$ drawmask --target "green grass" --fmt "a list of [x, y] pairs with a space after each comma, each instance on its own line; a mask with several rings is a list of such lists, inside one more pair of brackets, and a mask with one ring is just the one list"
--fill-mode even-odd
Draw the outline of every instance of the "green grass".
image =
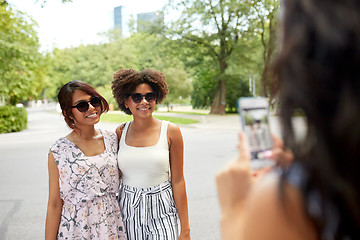
[[185, 118], [172, 117], [164, 116], [158, 116], [154, 115], [154, 117], [160, 120], [164, 120], [169, 121], [175, 124], [180, 124], [184, 125], [191, 124], [199, 122], [196, 120]]
[[173, 111], [169, 112], [157, 112], [162, 114], [171, 113], [177, 113], [181, 114], [196, 115], [208, 115], [208, 113], [194, 112], [186, 112], [176, 111]]
[[[107, 113], [101, 115], [101, 121], [108, 122], [117, 122], [119, 123], [131, 121], [133, 120], [133, 117], [129, 115], [113, 113]], [[154, 117], [160, 120], [164, 120], [169, 121], [175, 124], [181, 124], [183, 125], [197, 123], [198, 121], [191, 119], [174, 117], [162, 116], [158, 116], [154, 115]]]

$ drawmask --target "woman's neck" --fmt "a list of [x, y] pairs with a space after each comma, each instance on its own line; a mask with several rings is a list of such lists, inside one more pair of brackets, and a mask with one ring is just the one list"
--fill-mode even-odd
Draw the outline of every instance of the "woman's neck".
[[86, 140], [91, 140], [98, 137], [99, 134], [98, 131], [95, 130], [94, 126], [90, 126], [92, 127], [85, 127], [74, 129], [72, 133], [74, 138], [75, 136], [77, 139]]
[[134, 119], [131, 124], [132, 124], [132, 127], [138, 129], [138, 130], [142, 129], [146, 129], [152, 126], [157, 123], [158, 120], [151, 116], [152, 117], [146, 118], [134, 118]]

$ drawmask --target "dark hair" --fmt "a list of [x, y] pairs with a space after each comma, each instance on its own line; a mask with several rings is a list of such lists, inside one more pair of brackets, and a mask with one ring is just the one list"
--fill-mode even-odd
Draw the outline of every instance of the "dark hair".
[[136, 87], [140, 84], [148, 84], [152, 89], [156, 95], [156, 103], [161, 103], [166, 96], [168, 92], [167, 85], [165, 81], [165, 76], [160, 72], [150, 69], [146, 69], [141, 71], [137, 71], [132, 69], [121, 69], [115, 73], [112, 84], [112, 89], [113, 95], [117, 102], [120, 109], [127, 114], [130, 115], [132, 114], [130, 110], [126, 108], [124, 103], [130, 94], [134, 93]]
[[100, 98], [102, 103], [101, 108], [101, 113], [107, 112], [109, 110], [109, 106], [106, 100], [92, 87], [88, 84], [80, 81], [71, 81], [63, 85], [60, 90], [58, 94], [58, 101], [60, 105], [64, 119], [68, 126], [72, 129], [76, 128], [75, 127], [74, 125], [75, 123], [73, 119], [74, 117], [72, 113], [72, 99], [73, 95], [76, 90], [85, 92], [86, 93], [92, 96], [96, 96]]
[[[280, 113], [285, 144], [294, 152], [295, 159], [294, 163], [300, 164], [307, 174], [306, 181], [302, 186], [301, 190], [307, 212], [316, 229], [320, 239], [357, 239], [360, 227], [360, 198], [359, 194], [360, 178], [360, 62], [360, 0], [283, 0], [281, 47], [275, 65], [275, 72], [278, 79], [279, 98], [281, 106]], [[291, 120], [295, 109], [300, 109], [304, 112], [307, 122], [307, 134], [303, 141], [297, 140], [294, 131], [294, 127]]]

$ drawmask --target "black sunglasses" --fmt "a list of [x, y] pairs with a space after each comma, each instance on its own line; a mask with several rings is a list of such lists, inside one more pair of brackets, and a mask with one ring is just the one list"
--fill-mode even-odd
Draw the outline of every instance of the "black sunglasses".
[[140, 94], [141, 93], [136, 93], [130, 94], [132, 101], [137, 104], [139, 103], [145, 98], [147, 102], [152, 102], [156, 100], [156, 94], [152, 92], [150, 92], [144, 95]]
[[81, 112], [86, 112], [89, 108], [89, 103], [94, 107], [100, 107], [102, 102], [100, 98], [96, 96], [94, 96], [88, 101], [82, 100], [77, 103], [76, 105], [71, 107], [72, 108], [76, 108]]

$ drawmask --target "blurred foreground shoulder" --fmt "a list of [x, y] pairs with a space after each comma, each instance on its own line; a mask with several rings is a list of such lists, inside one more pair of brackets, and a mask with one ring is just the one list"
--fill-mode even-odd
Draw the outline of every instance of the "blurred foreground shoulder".
[[241, 239], [260, 239], [275, 240], [284, 239], [301, 240], [305, 239], [309, 240], [313, 240], [317, 239], [316, 234], [311, 222], [305, 214], [304, 207], [301, 195], [299, 191], [291, 185], [284, 183], [281, 190], [278, 175], [270, 173], [257, 183], [254, 186], [244, 207], [243, 226], [242, 225], [243, 233]]

